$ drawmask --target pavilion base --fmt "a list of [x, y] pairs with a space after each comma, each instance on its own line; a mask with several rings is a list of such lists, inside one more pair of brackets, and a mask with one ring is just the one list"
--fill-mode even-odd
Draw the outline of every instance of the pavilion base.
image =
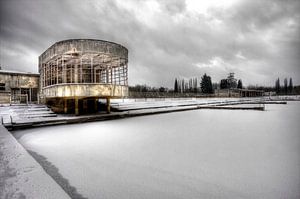
[[72, 114], [79, 115], [95, 113], [103, 111], [104, 112], [109, 113], [111, 112], [110, 105], [110, 98], [105, 98], [106, 100], [106, 104], [101, 104], [99, 101], [100, 98], [91, 97], [89, 98], [82, 98], [77, 97], [73, 98], [50, 98], [46, 99], [46, 105], [50, 107], [52, 111], [56, 113], [67, 114]]

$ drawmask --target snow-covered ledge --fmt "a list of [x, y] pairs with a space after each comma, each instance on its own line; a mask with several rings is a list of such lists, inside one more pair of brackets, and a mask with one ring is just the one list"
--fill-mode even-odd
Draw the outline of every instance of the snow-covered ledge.
[[43, 169], [35, 160], [18, 142], [1, 124], [0, 126], [0, 198], [46, 198], [44, 199], [70, 198], [63, 190]]

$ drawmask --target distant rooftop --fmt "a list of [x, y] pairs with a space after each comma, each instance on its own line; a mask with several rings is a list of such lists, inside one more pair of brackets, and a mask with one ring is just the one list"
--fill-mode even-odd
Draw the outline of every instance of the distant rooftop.
[[39, 76], [39, 73], [24, 72], [20, 71], [5, 70], [0, 69], [0, 74], [8, 74], [23, 75], [28, 75], [35, 76]]

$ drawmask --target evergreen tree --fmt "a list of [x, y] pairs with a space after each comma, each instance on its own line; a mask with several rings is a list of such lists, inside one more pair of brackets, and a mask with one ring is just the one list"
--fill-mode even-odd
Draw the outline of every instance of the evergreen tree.
[[280, 79], [278, 78], [275, 83], [275, 90], [278, 95], [280, 92]]
[[228, 84], [227, 79], [222, 79], [220, 83], [220, 89], [227, 89], [228, 88]]
[[194, 92], [197, 93], [197, 86], [198, 82], [197, 84], [197, 78], [195, 78], [194, 81]]
[[189, 86], [188, 89], [190, 93], [192, 90], [192, 83], [193, 79], [191, 77], [189, 80]]
[[293, 83], [292, 78], [291, 79], [290, 77], [289, 84], [288, 88], [290, 93], [294, 92], [293, 91]]
[[167, 90], [163, 87], [160, 87], [159, 90], [159, 92], [165, 92]]
[[174, 92], [178, 93], [178, 81], [176, 77], [175, 79], [174, 88]]
[[288, 82], [286, 77], [284, 80], [284, 91], [286, 95], [288, 91]]
[[243, 87], [242, 80], [240, 78], [238, 81], [237, 87], [238, 89], [242, 89]]
[[219, 88], [219, 84], [217, 83], [212, 83], [213, 90], [217, 90]]
[[180, 94], [182, 90], [181, 87], [181, 82], [179, 78], [178, 81], [178, 91]]
[[202, 93], [209, 94], [213, 93], [213, 90], [211, 78], [210, 76], [206, 75], [206, 73], [202, 76], [200, 85], [202, 92]]
[[227, 88], [237, 88], [237, 81], [234, 76], [234, 73], [229, 73], [228, 77], [227, 78]]

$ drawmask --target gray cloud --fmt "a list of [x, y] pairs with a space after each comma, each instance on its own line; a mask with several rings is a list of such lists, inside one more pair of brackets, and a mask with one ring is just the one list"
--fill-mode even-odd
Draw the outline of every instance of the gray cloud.
[[213, 81], [218, 81], [230, 72], [236, 72], [236, 76], [243, 79], [245, 84], [257, 84], [272, 85], [277, 77], [292, 77], [295, 84], [300, 84], [300, 57], [299, 18], [300, 2], [296, 0], [280, 1], [262, 0], [247, 0], [239, 1], [227, 7], [217, 6], [208, 7], [207, 12], [197, 12], [197, 8], [190, 10], [189, 2], [179, 0], [175, 1], [135, 0], [126, 1], [114, 0], [93, 1], [67, 0], [62, 1], [54, 0], [49, 1], [37, 0], [0, 0], [0, 23], [1, 27], [0, 40], [1, 66], [5, 69], [37, 72], [37, 59], [39, 55], [56, 41], [72, 38], [92, 38], [113, 41], [126, 46], [129, 50], [129, 81], [130, 85], [146, 83], [155, 86], [172, 86], [175, 77], [200, 77], [205, 72], [212, 76]]

